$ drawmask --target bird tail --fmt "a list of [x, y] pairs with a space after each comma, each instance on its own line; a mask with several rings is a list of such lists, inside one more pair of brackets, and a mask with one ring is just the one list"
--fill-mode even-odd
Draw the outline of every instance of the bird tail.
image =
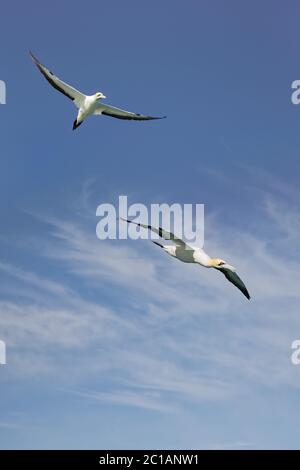
[[73, 124], [73, 130], [74, 130], [81, 125], [83, 121], [80, 121], [78, 124], [77, 120], [76, 118]]

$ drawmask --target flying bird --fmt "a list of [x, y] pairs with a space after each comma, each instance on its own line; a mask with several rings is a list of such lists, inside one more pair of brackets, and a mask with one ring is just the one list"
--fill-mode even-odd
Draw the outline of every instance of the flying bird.
[[51, 85], [57, 90], [66, 96], [74, 102], [75, 106], [79, 109], [77, 117], [74, 122], [73, 126], [73, 130], [80, 126], [84, 120], [90, 115], [103, 115], [125, 120], [130, 120], [145, 121], [165, 118], [167, 116], [157, 117], [143, 115], [131, 112], [112, 106], [103, 104], [101, 100], [107, 97], [99, 91], [92, 95], [86, 95], [61, 80], [43, 65], [39, 61], [30, 51], [31, 58], [42, 74]]
[[236, 272], [236, 269], [225, 261], [218, 258], [212, 258], [204, 252], [204, 250], [200, 248], [191, 247], [182, 240], [172, 233], [165, 230], [159, 227], [158, 229], [150, 225], [146, 225], [122, 218], [122, 220], [150, 230], [166, 240], [171, 240], [175, 245], [163, 245], [158, 242], [152, 240], [152, 241], [170, 255], [186, 263], [196, 263], [207, 268], [214, 268], [223, 273], [228, 281], [235, 285], [249, 300], [251, 298], [245, 285]]

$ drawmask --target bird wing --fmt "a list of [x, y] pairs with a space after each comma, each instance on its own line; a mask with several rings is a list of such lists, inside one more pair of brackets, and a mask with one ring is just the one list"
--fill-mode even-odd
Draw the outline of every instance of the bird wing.
[[67, 84], [54, 75], [54, 74], [38, 61], [38, 59], [30, 52], [31, 57], [33, 61], [37, 67], [46, 79], [54, 88], [62, 93], [74, 102], [75, 105], [79, 108], [81, 107], [86, 97], [86, 96], [71, 86]]
[[241, 279], [237, 274], [236, 272], [231, 270], [232, 269], [224, 268], [218, 268], [218, 270], [222, 272], [224, 274], [228, 281], [235, 285], [247, 298], [247, 299], [251, 299], [248, 291], [245, 285]]
[[139, 120], [137, 121], [151, 120], [162, 119], [166, 117], [167, 116], [159, 117], [155, 117], [143, 115], [131, 112], [115, 107], [101, 103], [100, 102], [98, 106], [94, 112], [95, 115], [104, 115], [112, 117], [119, 119], [128, 120]]
[[149, 225], [139, 223], [129, 220], [122, 218], [121, 219], [129, 223], [132, 223], [140, 227], [142, 227], [150, 230], [157, 234], [162, 238], [166, 240], [171, 240], [176, 246], [189, 250], [194, 250], [193, 248], [188, 245], [182, 240], [172, 233], [165, 230], [160, 227], [158, 229]]

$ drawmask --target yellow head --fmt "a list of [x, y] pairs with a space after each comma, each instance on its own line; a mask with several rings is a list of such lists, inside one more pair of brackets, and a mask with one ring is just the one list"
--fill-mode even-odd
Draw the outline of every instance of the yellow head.
[[227, 265], [227, 262], [221, 259], [217, 258], [212, 258], [210, 261], [210, 267], [219, 268], [217, 267], [222, 267], [223, 265]]
[[95, 96], [97, 100], [104, 99], [107, 97], [102, 93], [100, 92], [96, 92], [95, 95]]

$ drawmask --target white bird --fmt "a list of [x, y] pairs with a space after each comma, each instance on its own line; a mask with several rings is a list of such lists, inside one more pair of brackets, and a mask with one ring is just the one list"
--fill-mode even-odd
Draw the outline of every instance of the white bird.
[[164, 245], [152, 240], [157, 245], [170, 255], [178, 259], [183, 262], [190, 263], [196, 263], [207, 268], [214, 268], [223, 273], [228, 280], [232, 283], [249, 299], [251, 298], [245, 285], [236, 272], [236, 269], [225, 261], [218, 258], [212, 258], [205, 253], [203, 249], [192, 247], [187, 244], [182, 240], [172, 233], [165, 230], [159, 227], [158, 229], [154, 227], [122, 218], [121, 219], [129, 223], [133, 223], [138, 226], [148, 229], [159, 235], [163, 239], [172, 241], [175, 245]]
[[37, 58], [30, 52], [32, 60], [46, 79], [54, 88], [62, 93], [73, 101], [75, 105], [79, 109], [77, 117], [73, 125], [73, 130], [77, 128], [89, 115], [104, 115], [113, 117], [118, 119], [142, 121], [160, 119], [164, 118], [167, 116], [155, 117], [138, 114], [121, 109], [108, 105], [103, 104], [99, 101], [107, 97], [99, 91], [92, 95], [86, 95], [61, 80], [43, 65], [39, 62]]

